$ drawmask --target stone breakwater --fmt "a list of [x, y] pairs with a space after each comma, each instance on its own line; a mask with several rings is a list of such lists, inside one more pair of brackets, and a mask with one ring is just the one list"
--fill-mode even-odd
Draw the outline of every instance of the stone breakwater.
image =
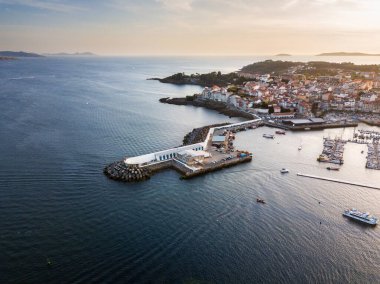
[[204, 142], [207, 137], [210, 128], [223, 126], [228, 125], [230, 124], [228, 123], [222, 123], [220, 124], [215, 124], [202, 127], [198, 128], [195, 128], [190, 132], [186, 134], [183, 140], [183, 146]]
[[118, 161], [106, 166], [103, 171], [105, 175], [111, 179], [121, 181], [129, 182], [146, 180], [150, 178], [152, 173], [148, 168], [143, 168], [136, 165], [128, 165], [128, 166], [123, 162], [125, 161]]

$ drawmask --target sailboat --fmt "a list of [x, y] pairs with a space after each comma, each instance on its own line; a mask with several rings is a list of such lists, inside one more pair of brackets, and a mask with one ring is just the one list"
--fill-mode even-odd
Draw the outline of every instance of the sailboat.
[[298, 148], [299, 151], [302, 150], [302, 141], [301, 139], [300, 144]]

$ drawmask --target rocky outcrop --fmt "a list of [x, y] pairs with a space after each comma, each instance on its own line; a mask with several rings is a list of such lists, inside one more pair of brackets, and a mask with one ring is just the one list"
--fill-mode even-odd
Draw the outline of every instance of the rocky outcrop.
[[253, 119], [256, 117], [253, 115], [228, 105], [226, 103], [213, 101], [208, 101], [199, 99], [189, 100], [189, 98], [188, 97], [184, 98], [170, 98], [166, 97], [168, 98], [162, 98], [159, 100], [162, 104], [163, 103], [178, 105], [190, 105], [199, 107], [203, 107], [209, 109], [218, 111], [220, 113], [230, 117], [239, 117], [249, 119]]

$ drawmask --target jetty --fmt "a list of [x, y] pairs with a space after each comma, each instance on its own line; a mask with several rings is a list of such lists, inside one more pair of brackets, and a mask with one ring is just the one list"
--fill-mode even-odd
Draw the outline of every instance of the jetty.
[[321, 177], [313, 175], [298, 173], [297, 172], [297, 176], [305, 177], [322, 180], [334, 182], [338, 183], [351, 185], [363, 187], [375, 189], [380, 189], [380, 186], [376, 186], [363, 184], [357, 183], [355, 182], [345, 181], [337, 179], [329, 178], [325, 177]]
[[366, 168], [371, 169], [380, 170], [380, 153], [379, 144], [378, 140], [371, 143], [367, 144], [368, 150], [367, 157]]
[[[227, 125], [223, 124], [218, 126], [194, 129], [192, 133], [187, 134], [184, 139], [184, 144], [196, 141], [196, 143], [181, 146], [133, 157], [128, 157], [121, 161], [115, 162], [109, 165], [104, 168], [104, 174], [112, 179], [129, 182], [138, 181], [142, 181], [148, 179], [156, 172], [166, 169], [174, 169], [182, 175], [181, 178], [185, 179], [190, 178], [229, 167], [252, 161], [252, 153], [245, 151], [235, 149], [233, 143], [236, 132], [254, 129], [262, 125], [261, 119], [257, 117], [256, 119]], [[204, 129], [208, 129], [207, 133]], [[198, 140], [205, 139], [202, 141]]]

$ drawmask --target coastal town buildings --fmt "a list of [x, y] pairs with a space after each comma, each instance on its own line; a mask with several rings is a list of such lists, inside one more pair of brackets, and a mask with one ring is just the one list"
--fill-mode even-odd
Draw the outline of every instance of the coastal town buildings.
[[[282, 76], [272, 76], [269, 74], [250, 74], [242, 73], [239, 75], [247, 78], [247, 82], [243, 85], [222, 87], [216, 86], [211, 87], [206, 87], [198, 97], [199, 99], [220, 102], [235, 108], [253, 113], [266, 115], [270, 113], [273, 118], [291, 118], [296, 116], [309, 117], [320, 114], [324, 112], [335, 111], [374, 113], [380, 113], [380, 76], [374, 72], [356, 72], [354, 77], [349, 73], [342, 72], [335, 76], [320, 76], [309, 78], [301, 74], [285, 74]], [[296, 68], [293, 72], [297, 72]]]

